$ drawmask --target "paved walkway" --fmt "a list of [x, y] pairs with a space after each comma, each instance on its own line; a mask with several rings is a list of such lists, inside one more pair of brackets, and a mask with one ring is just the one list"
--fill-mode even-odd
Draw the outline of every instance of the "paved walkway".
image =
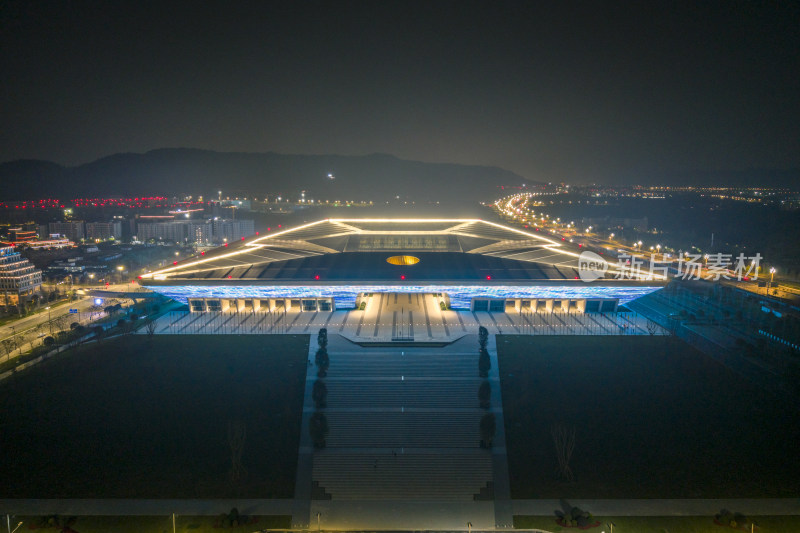
[[[478, 406], [477, 390], [481, 382], [477, 372], [478, 350], [477, 338], [474, 334], [443, 348], [362, 348], [339, 336], [329, 334], [330, 367], [325, 381], [328, 389], [327, 407], [323, 409], [330, 428], [325, 449], [315, 451], [313, 457], [314, 493], [309, 521], [313, 528], [318, 518], [322, 529], [428, 529], [471, 523], [478, 528], [495, 528], [493, 454], [479, 447], [479, 421], [486, 412]], [[499, 386], [495, 376], [495, 408], [500, 413]], [[500, 457], [505, 465], [504, 447], [499, 442]], [[317, 379], [310, 377], [307, 388]]]
[[[635, 312], [611, 313], [524, 313], [474, 312], [459, 310], [442, 310], [431, 295], [420, 295], [419, 302], [415, 301], [410, 304], [395, 304], [392, 295], [375, 294], [366, 310], [342, 310], [331, 312], [303, 312], [293, 311], [285, 313], [245, 312], [206, 312], [202, 313], [172, 312], [158, 320], [157, 334], [316, 334], [320, 328], [327, 327], [330, 334], [336, 333], [356, 342], [390, 342], [397, 338], [411, 338], [415, 341], [454, 341], [468, 334], [474, 334], [480, 325], [486, 327], [490, 334], [565, 335], [649, 335], [647, 318]], [[655, 326], [655, 334], [666, 334], [665, 329], [651, 323], [650, 327]]]
[[[103, 515], [132, 516], [156, 516], [174, 513], [189, 516], [213, 516], [237, 507], [241, 513], [257, 515], [291, 515], [295, 500], [241, 499], [196, 500], [174, 499], [152, 500], [109, 499], [0, 499], [0, 514], [35, 515], [54, 514], [99, 516]], [[482, 505], [491, 507], [491, 502], [384, 501], [374, 500], [363, 502], [316, 502], [317, 509], [327, 517], [323, 525], [327, 528], [337, 523], [347, 524], [364, 529], [384, 530], [400, 526], [409, 529], [466, 529], [466, 522], [475, 517], [486, 517], [491, 513], [491, 509], [481, 509]], [[711, 516], [723, 508], [753, 516], [800, 516], [800, 498], [778, 499], [569, 499], [570, 504], [587, 510], [598, 516]], [[559, 499], [512, 500], [514, 515], [552, 516], [561, 506]], [[483, 524], [476, 518], [473, 524], [476, 528], [493, 529], [493, 524]], [[312, 526], [316, 528], [316, 515], [312, 515]], [[355, 513], [361, 520], [346, 516]], [[469, 514], [472, 506], [476, 506], [474, 515]]]

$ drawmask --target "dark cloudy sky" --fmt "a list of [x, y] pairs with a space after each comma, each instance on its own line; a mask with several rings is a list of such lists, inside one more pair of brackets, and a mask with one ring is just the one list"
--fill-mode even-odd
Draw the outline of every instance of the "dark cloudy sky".
[[800, 4], [793, 2], [539, 2], [201, 2], [35, 2], [3, 1], [0, 12], [0, 161], [35, 157], [74, 165], [116, 152], [183, 146], [229, 151], [360, 154], [383, 152], [410, 159], [498, 165], [532, 179], [613, 181], [620, 176], [669, 174], [673, 171], [800, 167]]

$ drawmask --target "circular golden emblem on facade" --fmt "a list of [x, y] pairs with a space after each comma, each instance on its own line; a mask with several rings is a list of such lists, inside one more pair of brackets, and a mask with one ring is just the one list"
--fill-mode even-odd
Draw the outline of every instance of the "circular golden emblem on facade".
[[413, 265], [419, 262], [419, 258], [413, 256], [405, 255], [398, 256], [392, 256], [387, 258], [386, 261], [391, 264], [400, 266], [407, 265]]

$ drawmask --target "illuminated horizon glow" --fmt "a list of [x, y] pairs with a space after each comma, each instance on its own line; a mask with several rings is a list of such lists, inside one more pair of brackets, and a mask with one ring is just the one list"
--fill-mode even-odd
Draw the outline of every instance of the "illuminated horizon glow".
[[590, 284], [570, 286], [533, 286], [529, 287], [494, 285], [467, 286], [455, 285], [359, 285], [341, 286], [337, 285], [249, 286], [149, 286], [150, 289], [176, 301], [187, 304], [189, 298], [232, 299], [309, 298], [333, 298], [337, 309], [345, 309], [354, 308], [356, 299], [359, 293], [447, 293], [450, 299], [451, 308], [469, 310], [472, 298], [511, 299], [515, 298], [530, 299], [590, 299], [597, 298], [612, 299], [617, 298], [623, 304], [662, 288], [658, 286], [594, 286]]

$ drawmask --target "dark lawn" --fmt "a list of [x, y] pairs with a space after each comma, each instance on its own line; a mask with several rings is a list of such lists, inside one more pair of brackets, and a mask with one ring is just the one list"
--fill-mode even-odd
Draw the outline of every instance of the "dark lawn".
[[[158, 335], [151, 340], [144, 336], [128, 336], [91, 344], [37, 366], [0, 384], [0, 474], [0, 497], [63, 498], [211, 498], [230, 497], [293, 498], [308, 350], [308, 336]], [[247, 479], [237, 483], [230, 482], [231, 454], [228, 438], [228, 423], [239, 419], [247, 425], [242, 460]]]
[[[658, 336], [498, 336], [498, 349], [512, 494], [513, 498], [634, 498], [797, 497], [800, 493], [800, 463], [795, 456], [800, 437], [800, 418], [796, 409], [680, 341]], [[577, 479], [571, 483], [560, 482], [551, 429], [555, 423], [576, 427], [576, 444], [570, 465]]]

